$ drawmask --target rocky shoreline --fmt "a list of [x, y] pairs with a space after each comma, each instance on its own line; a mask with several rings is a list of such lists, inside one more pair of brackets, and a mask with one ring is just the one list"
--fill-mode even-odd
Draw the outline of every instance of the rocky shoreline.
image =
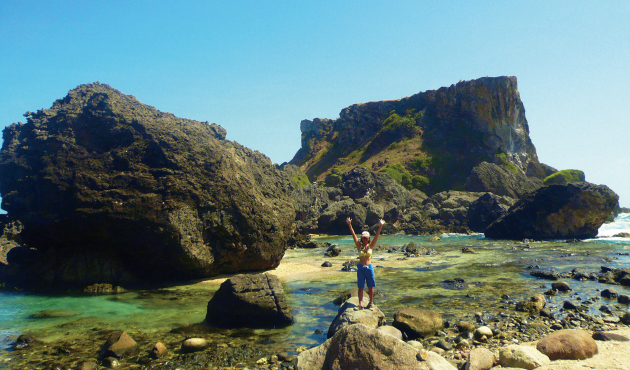
[[[630, 321], [628, 306], [623, 294], [615, 294], [614, 288], [602, 290], [597, 295], [577, 294], [581, 282], [594, 280], [583, 278], [597, 274], [572, 272], [543, 275], [526, 268], [523, 272], [542, 277], [537, 283], [539, 293], [524, 301], [519, 301], [506, 294], [500, 297], [501, 307], [498, 312], [482, 310], [443, 321], [441, 327], [432, 334], [411, 338], [406, 334], [402, 334], [400, 339], [413, 340], [416, 347], [439, 354], [443, 359], [457, 368], [465, 366], [471, 352], [478, 348], [485, 348], [498, 355], [500, 350], [512, 345], [538, 341], [557, 331], [572, 329], [584, 330], [590, 333], [603, 332], [627, 328]], [[136, 350], [124, 353], [120, 357], [103, 355], [103, 347], [112, 335], [121, 337], [121, 332], [96, 327], [90, 341], [57, 341], [53, 343], [45, 343], [25, 335], [16, 339], [8, 353], [12, 357], [6, 368], [23, 368], [24, 364], [47, 369], [94, 369], [104, 367], [111, 368], [183, 370], [192, 369], [297, 369], [298, 355], [310, 349], [305, 347], [285, 348], [274, 350], [279, 344], [262, 340], [254, 342], [242, 341], [215, 342], [203, 338], [216, 329], [203, 324], [177, 328], [166, 334], [150, 334], [139, 332], [128, 332], [128, 337], [136, 343]], [[380, 248], [399, 255], [400, 263], [431, 255], [431, 249], [410, 245], [397, 248]], [[330, 300], [340, 304], [351, 302], [357, 290], [347, 292], [339, 297], [330, 296]], [[377, 326], [391, 327], [396, 320], [394, 315], [384, 313]], [[620, 269], [605, 269], [601, 276], [623, 276]], [[601, 306], [600, 315], [589, 314], [586, 309], [594, 305]], [[454, 279], [440, 284], [466, 284], [463, 280]], [[39, 315], [44, 317], [64, 314], [58, 312], [44, 312]], [[167, 352], [156, 356], [160, 347], [159, 342]], [[471, 247], [461, 253], [476, 253]], [[551, 305], [546, 302], [552, 298], [556, 303]], [[621, 284], [613, 279], [608, 283]], [[313, 329], [315, 335], [320, 329]], [[199, 338], [195, 344], [193, 338]]]

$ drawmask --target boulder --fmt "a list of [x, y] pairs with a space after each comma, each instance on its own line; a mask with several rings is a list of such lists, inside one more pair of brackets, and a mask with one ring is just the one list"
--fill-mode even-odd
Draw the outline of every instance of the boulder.
[[526, 369], [533, 369], [550, 364], [550, 358], [533, 347], [516, 345], [510, 345], [500, 349], [499, 354], [499, 362], [502, 367], [510, 367]]
[[509, 209], [508, 213], [491, 224], [484, 233], [486, 237], [496, 239], [565, 239], [574, 238], [583, 239], [596, 237], [599, 228], [618, 203], [618, 196], [605, 185], [596, 185], [584, 182], [562, 185], [552, 185], [543, 187], [532, 193], [527, 194]]
[[319, 346], [302, 352], [298, 356], [296, 370], [319, 370], [324, 369], [335, 370], [358, 369], [393, 370], [403, 369], [431, 370], [455, 370], [456, 368], [443, 358], [435, 353], [425, 352], [425, 359], [423, 359], [418, 350], [402, 341], [380, 331], [361, 324], [357, 324], [344, 327], [332, 337]]
[[506, 214], [508, 210], [517, 200], [508, 197], [504, 197], [491, 193], [486, 193], [469, 205], [467, 216], [468, 219], [467, 224], [470, 229], [475, 232], [484, 232], [487, 227], [498, 218]]
[[613, 288], [606, 288], [608, 289], [604, 289], [601, 293], [601, 295], [603, 298], [614, 299], [618, 298], [618, 292]]
[[531, 297], [528, 301], [520, 302], [516, 304], [516, 310], [525, 312], [538, 313], [543, 310], [546, 304], [546, 298], [542, 294], [538, 294]]
[[[376, 329], [385, 323], [385, 314], [377, 307], [373, 310], [369, 310], [365, 308], [360, 310], [355, 310], [355, 307], [358, 307], [359, 301], [357, 297], [351, 297], [343, 303], [343, 304], [339, 309], [337, 315], [331, 324], [328, 331], [327, 337], [330, 338], [341, 329], [347, 326], [355, 324], [362, 324], [368, 327]], [[368, 298], [364, 296], [363, 307], [366, 307], [369, 302]]]
[[406, 253], [408, 253], [416, 255], [424, 255], [428, 254], [429, 250], [426, 248], [419, 246], [413, 242], [410, 242], [403, 247], [406, 249], [404, 249]]
[[341, 249], [336, 245], [331, 245], [333, 246], [329, 247], [325, 253], [325, 256], [328, 257], [336, 257], [340, 255], [341, 253]]
[[392, 325], [402, 331], [408, 339], [425, 338], [433, 335], [439, 330], [443, 328], [443, 321], [441, 315], [433, 311], [409, 307], [400, 309], [395, 313], [393, 323]]
[[625, 304], [630, 304], [630, 296], [625, 294], [620, 294], [617, 299], [618, 301], [618, 303]]
[[560, 330], [550, 334], [538, 342], [536, 347], [539, 351], [548, 356], [550, 360], [566, 359], [577, 360], [583, 360], [592, 357], [599, 352], [595, 341], [587, 331], [576, 329], [566, 329]]
[[105, 343], [101, 348], [100, 352], [102, 357], [112, 357], [121, 358], [131, 356], [138, 354], [139, 346], [126, 332], [122, 331], [118, 331], [111, 334], [108, 338]]
[[294, 228], [295, 212], [290, 195], [295, 187], [286, 172], [277, 169], [265, 155], [225, 139], [226, 131], [218, 125], [178, 118], [147, 105], [104, 84], [96, 83], [78, 86], [50, 108], [29, 114], [26, 124], [17, 123], [4, 128], [0, 158], [0, 186], [2, 190], [2, 206], [10, 216], [21, 221], [24, 226], [21, 237], [28, 246], [39, 251], [32, 259], [19, 265], [11, 279], [24, 286], [83, 287], [96, 283], [145, 286], [249, 270], [264, 270], [278, 266]]
[[[523, 197], [527, 193], [535, 191], [543, 185], [542, 181], [537, 178], [531, 178], [513, 166], [509, 167], [487, 162], [482, 162], [473, 168], [465, 183], [464, 189], [473, 192], [489, 192], [501, 196], [505, 196], [516, 199]], [[512, 168], [511, 172], [508, 168]]]
[[279, 279], [274, 275], [265, 273], [252, 275], [237, 275], [223, 282], [208, 304], [205, 322], [213, 326], [226, 327], [271, 328], [285, 326], [293, 323], [292, 313], [287, 304], [282, 286]]
[[494, 353], [487, 349], [482, 347], [471, 350], [468, 356], [465, 368], [465, 370], [488, 370], [492, 368], [495, 364], [496, 360]]

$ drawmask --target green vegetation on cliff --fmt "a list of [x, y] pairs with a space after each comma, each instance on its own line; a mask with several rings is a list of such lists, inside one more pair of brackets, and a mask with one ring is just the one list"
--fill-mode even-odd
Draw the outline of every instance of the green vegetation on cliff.
[[307, 176], [303, 174], [301, 175], [295, 175], [292, 177], [292, 181], [299, 187], [302, 187], [310, 184], [310, 181], [309, 181]]
[[430, 195], [445, 190], [462, 190], [471, 171], [482, 162], [495, 163], [513, 174], [540, 167], [534, 147], [529, 137], [529, 131], [515, 77], [499, 77], [465, 81], [452, 86], [419, 93], [403, 99], [355, 104], [343, 109], [337, 120], [321, 119], [305, 120], [301, 122], [302, 146], [291, 162], [307, 174], [311, 180], [326, 181], [326, 185], [336, 181], [332, 177], [327, 178], [334, 168], [343, 173], [357, 166], [365, 167], [375, 172], [386, 172], [407, 188], [418, 188]]
[[564, 184], [582, 181], [585, 181], [585, 175], [583, 171], [579, 170], [571, 169], [559, 171], [547, 177], [543, 181], [544, 185], [559, 184]]

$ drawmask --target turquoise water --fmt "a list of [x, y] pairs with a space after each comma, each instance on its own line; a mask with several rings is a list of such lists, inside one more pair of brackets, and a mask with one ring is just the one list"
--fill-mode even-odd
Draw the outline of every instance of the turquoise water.
[[[327, 259], [334, 265], [323, 274], [305, 275], [284, 282], [288, 302], [294, 313], [296, 323], [286, 328], [270, 330], [237, 329], [233, 330], [210, 329], [194, 325], [203, 322], [207, 303], [219, 286], [194, 284], [152, 291], [130, 292], [113, 295], [42, 295], [19, 292], [0, 292], [0, 366], [26, 361], [15, 352], [8, 350], [19, 334], [26, 333], [48, 343], [64, 343], [82, 348], [85, 356], [96, 358], [104, 333], [110, 330], [125, 330], [148, 350], [158, 340], [174, 350], [187, 335], [206, 337], [214, 343], [237, 345], [241, 343], [259, 343], [272, 353], [285, 350], [295, 354], [296, 347], [317, 345], [325, 340], [328, 328], [338, 309], [331, 302], [340, 293], [355, 286], [356, 274], [339, 271], [343, 262], [357, 258], [350, 236], [317, 237], [317, 241], [339, 244], [342, 251], [341, 257], [325, 258], [323, 249], [299, 249], [287, 251], [283, 261], [319, 265]], [[524, 244], [520, 242], [485, 240], [482, 235], [443, 235], [439, 242], [429, 242], [425, 236], [383, 236], [378, 240], [383, 250], [376, 251], [373, 258], [377, 280], [377, 304], [391, 321], [394, 311], [404, 306], [417, 306], [438, 311], [447, 320], [464, 319], [479, 311], [496, 315], [500, 312], [511, 312], [500, 297], [507, 293], [513, 300], [522, 300], [546, 290], [540, 287], [551, 283], [530, 277], [528, 265], [567, 271], [577, 267], [589, 271], [598, 271], [601, 265], [630, 268], [630, 239], [609, 237], [619, 232], [630, 231], [630, 214], [622, 214], [615, 222], [602, 227], [599, 238], [583, 243], [568, 244], [562, 241]], [[401, 253], [387, 253], [387, 248], [400, 246], [412, 242], [437, 251], [437, 255], [405, 259]], [[597, 290], [611, 287], [595, 282], [568, 281], [584, 299], [599, 294]], [[463, 286], [456, 288], [442, 281], [463, 278]], [[559, 305], [565, 297], [551, 297], [550, 306]], [[465, 254], [460, 250], [465, 246], [473, 247], [475, 254]], [[620, 294], [630, 294], [630, 288], [615, 286]], [[47, 318], [35, 318], [45, 310]]]

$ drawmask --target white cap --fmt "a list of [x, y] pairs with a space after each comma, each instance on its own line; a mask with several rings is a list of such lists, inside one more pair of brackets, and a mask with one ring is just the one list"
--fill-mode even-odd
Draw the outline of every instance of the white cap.
[[370, 233], [367, 231], [363, 231], [361, 235], [361, 238], [365, 237], [369, 238], [370, 237]]

